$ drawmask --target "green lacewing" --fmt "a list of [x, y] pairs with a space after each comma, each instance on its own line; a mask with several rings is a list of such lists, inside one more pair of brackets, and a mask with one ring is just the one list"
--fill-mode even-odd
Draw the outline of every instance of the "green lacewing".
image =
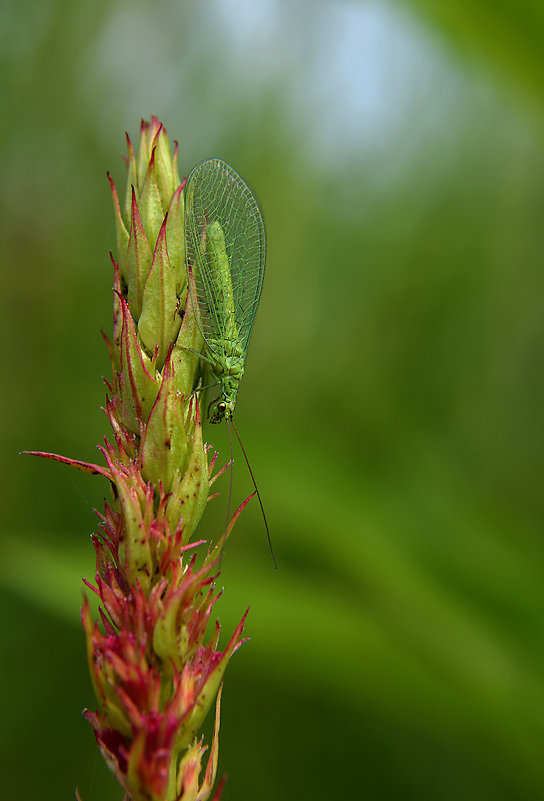
[[248, 345], [263, 285], [266, 249], [265, 228], [259, 205], [250, 188], [232, 167], [218, 158], [213, 158], [196, 165], [189, 175], [185, 189], [185, 218], [186, 260], [189, 290], [199, 327], [205, 343], [205, 354], [199, 354], [209, 365], [212, 382], [220, 386], [220, 396], [209, 404], [209, 419], [211, 423], [227, 422], [232, 445], [231, 424], [239, 442], [255, 488], [265, 523], [270, 548], [275, 564], [266, 517], [260, 495], [242, 443], [232, 419], [239, 385], [244, 373]]
[[193, 281], [189, 280], [193, 301], [206, 347], [205, 357], [209, 364], [212, 378], [220, 385], [220, 397], [210, 405], [210, 422], [217, 423], [233, 417], [239, 383], [244, 373], [247, 348], [261, 293], [264, 276], [265, 258], [265, 229], [258, 203], [243, 179], [224, 161], [214, 158], [197, 165], [188, 176], [185, 192], [186, 203], [185, 212], [187, 266], [192, 272]]

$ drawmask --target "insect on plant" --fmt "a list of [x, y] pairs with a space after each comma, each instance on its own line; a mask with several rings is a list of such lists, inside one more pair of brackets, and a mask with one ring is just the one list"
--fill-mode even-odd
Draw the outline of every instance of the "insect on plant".
[[207, 414], [211, 423], [227, 422], [232, 451], [231, 425], [234, 430], [246, 462], [261, 507], [271, 553], [276, 566], [264, 507], [246, 453], [232, 418], [236, 403], [238, 388], [244, 373], [248, 345], [263, 285], [266, 249], [264, 224], [258, 203], [249, 187], [230, 165], [214, 157], [197, 165], [188, 176], [185, 193], [186, 261], [191, 300], [205, 345], [205, 353], [198, 355], [207, 363], [212, 385], [219, 385], [219, 397], [211, 401]]

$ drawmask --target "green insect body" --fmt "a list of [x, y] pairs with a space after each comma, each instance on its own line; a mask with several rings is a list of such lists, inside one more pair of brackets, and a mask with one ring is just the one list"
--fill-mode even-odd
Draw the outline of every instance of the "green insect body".
[[226, 163], [218, 159], [211, 159], [196, 166], [187, 179], [185, 220], [188, 281], [195, 312], [206, 347], [203, 359], [208, 362], [212, 380], [220, 385], [220, 397], [210, 405], [210, 422], [215, 423], [231, 419], [235, 408], [239, 383], [243, 376], [248, 344], [262, 288], [265, 260], [265, 232], [261, 213], [256, 199], [241, 177]]

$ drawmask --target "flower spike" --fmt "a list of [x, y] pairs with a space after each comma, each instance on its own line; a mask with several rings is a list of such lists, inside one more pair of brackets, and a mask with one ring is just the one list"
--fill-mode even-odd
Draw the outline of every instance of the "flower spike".
[[[202, 540], [190, 542], [210, 497], [210, 486], [225, 470], [216, 468], [217, 453], [208, 461], [209, 446], [204, 443], [201, 412], [195, 389], [201, 386], [203, 340], [187, 283], [184, 220], [184, 187], [177, 172], [178, 146], [172, 148], [163, 124], [155, 117], [141, 123], [139, 147], [135, 150], [127, 134], [127, 192], [121, 201], [109, 172], [116, 226], [117, 258], [112, 257], [114, 276], [112, 339], [104, 336], [113, 366], [104, 409], [113, 433], [100, 448], [106, 467], [39, 451], [28, 452], [107, 478], [113, 492], [92, 538], [96, 560], [95, 579], [83, 581], [99, 602], [98, 620], [93, 618], [88, 597], [83, 597], [82, 618], [90, 673], [99, 709], [85, 712], [105, 761], [124, 790], [127, 801], [219, 801], [225, 777], [214, 787], [217, 771], [221, 689], [226, 666], [242, 643], [246, 611], [223, 650], [219, 649], [219, 622], [213, 626], [212, 613], [220, 594], [216, 590], [223, 545], [247, 500], [241, 505], [215, 547]], [[199, 730], [215, 701], [215, 726], [209, 754]]]

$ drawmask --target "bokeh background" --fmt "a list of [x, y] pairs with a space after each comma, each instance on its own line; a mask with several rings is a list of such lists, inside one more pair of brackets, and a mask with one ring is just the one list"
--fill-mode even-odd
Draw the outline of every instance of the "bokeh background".
[[[280, 570], [274, 572], [256, 503], [244, 515], [224, 559], [224, 595], [217, 608], [226, 637], [249, 604], [248, 642], [229, 665], [224, 695], [220, 769], [230, 773], [223, 799], [354, 799], [438, 801], [526, 801], [544, 798], [544, 313], [544, 4], [533, 0], [345, 0], [157, 0], [3, 0], [0, 12], [0, 117], [2, 284], [1, 501], [1, 796], [24, 801], [71, 798], [77, 785], [85, 801], [113, 801], [122, 795], [102, 763], [80, 709], [94, 705], [79, 622], [82, 575], [93, 576], [91, 533], [108, 489], [104, 481], [16, 454], [24, 448], [50, 450], [93, 461], [107, 423], [99, 410], [110, 365], [98, 329], [111, 330], [111, 274], [108, 252], [115, 242], [106, 169], [123, 185], [124, 130], [136, 139], [140, 118], [157, 114], [180, 144], [182, 173], [215, 154], [231, 162], [257, 192], [265, 214], [269, 249], [265, 284], [237, 409], [237, 421], [265, 502]], [[222, 530], [226, 487], [205, 515], [202, 537]], [[235, 499], [250, 493], [250, 479], [239, 455], [235, 465]], [[218, 426], [206, 434], [228, 459], [228, 434]]]

